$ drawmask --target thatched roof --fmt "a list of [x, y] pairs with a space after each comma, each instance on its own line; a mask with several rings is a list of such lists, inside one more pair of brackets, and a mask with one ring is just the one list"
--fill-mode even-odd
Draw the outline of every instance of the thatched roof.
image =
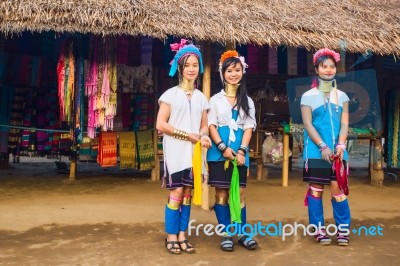
[[197, 40], [214, 41], [224, 43], [230, 42], [278, 45], [302, 46], [309, 49], [322, 47], [339, 48], [343, 44], [349, 52], [364, 52], [368, 50], [381, 54], [393, 54], [400, 55], [400, 0], [329, 0], [226, 0], [222, 1], [214, 0], [191, 1], [183, 0], [21, 0], [3, 0], [0, 4], [0, 31], [8, 34], [26, 30], [35, 31], [80, 32], [84, 33], [145, 35], [162, 39], [169, 35], [183, 36]]

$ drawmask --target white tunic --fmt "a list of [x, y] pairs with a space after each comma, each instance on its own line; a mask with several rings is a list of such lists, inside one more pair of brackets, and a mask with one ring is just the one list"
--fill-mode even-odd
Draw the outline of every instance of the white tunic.
[[[159, 103], [163, 102], [170, 106], [170, 115], [168, 123], [177, 129], [182, 130], [188, 133], [194, 133], [199, 134], [201, 125], [202, 112], [209, 109], [209, 105], [207, 99], [203, 93], [196, 89], [193, 93], [191, 99], [189, 100], [185, 92], [176, 86], [169, 89], [160, 96]], [[180, 140], [168, 135], [164, 134], [163, 141], [164, 163], [168, 171], [169, 175], [192, 167], [193, 145], [190, 141]]]

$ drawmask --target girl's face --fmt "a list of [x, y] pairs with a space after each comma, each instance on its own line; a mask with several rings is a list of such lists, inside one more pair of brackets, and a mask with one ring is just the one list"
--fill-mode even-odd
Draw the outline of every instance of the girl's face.
[[243, 72], [241, 63], [236, 63], [234, 66], [233, 64], [228, 67], [224, 73], [224, 80], [228, 83], [234, 85], [239, 84], [243, 76]]
[[199, 61], [197, 57], [193, 55], [189, 55], [187, 59], [184, 66], [183, 67], [183, 74], [182, 72], [183, 77], [190, 81], [191, 80], [195, 80], [197, 77], [199, 73]]
[[321, 78], [325, 80], [331, 80], [335, 77], [337, 70], [334, 62], [332, 59], [328, 58], [319, 64], [317, 69], [316, 70], [316, 74]]

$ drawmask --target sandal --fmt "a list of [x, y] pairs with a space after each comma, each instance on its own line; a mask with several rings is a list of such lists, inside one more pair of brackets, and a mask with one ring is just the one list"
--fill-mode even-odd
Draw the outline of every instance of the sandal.
[[[180, 248], [183, 252], [185, 252], [189, 254], [195, 253], [196, 251], [194, 247], [189, 243], [187, 239], [186, 239], [182, 241], [178, 241]], [[184, 248], [183, 249], [182, 244], [185, 244], [186, 246], [186, 248]]]
[[343, 233], [339, 231], [337, 235], [337, 239], [338, 245], [343, 246], [347, 246], [349, 243], [349, 237], [348, 235]]
[[165, 240], [165, 244], [166, 248], [169, 253], [177, 255], [181, 254], [181, 249], [178, 241], [168, 241], [166, 238]]
[[241, 235], [243, 236], [238, 237], [238, 243], [243, 246], [247, 249], [249, 250], [253, 250], [257, 249], [258, 245], [258, 244], [255, 240], [251, 238], [247, 238], [246, 235]]
[[229, 252], [233, 251], [233, 241], [232, 237], [227, 236], [223, 236], [221, 241], [220, 246], [223, 251], [225, 251]]
[[320, 230], [314, 237], [316, 241], [322, 245], [330, 245], [331, 243], [331, 239], [327, 236], [325, 231], [324, 230]]

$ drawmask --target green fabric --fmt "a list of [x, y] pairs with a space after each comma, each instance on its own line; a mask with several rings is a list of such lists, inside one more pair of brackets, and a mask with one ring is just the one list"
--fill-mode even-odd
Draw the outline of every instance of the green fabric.
[[237, 165], [237, 161], [236, 158], [232, 161], [233, 165], [233, 169], [229, 196], [229, 205], [231, 217], [231, 222], [241, 223], [242, 222], [241, 217], [241, 211], [240, 196], [239, 177], [239, 173]]

